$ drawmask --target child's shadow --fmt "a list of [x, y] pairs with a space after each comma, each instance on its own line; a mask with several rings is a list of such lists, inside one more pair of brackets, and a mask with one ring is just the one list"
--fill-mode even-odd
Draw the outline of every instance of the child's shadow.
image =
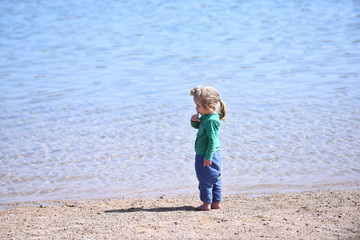
[[166, 212], [185, 211], [196, 211], [198, 210], [194, 207], [190, 206], [183, 206], [181, 207], [162, 207], [146, 209], [147, 208], [135, 208], [121, 209], [109, 210], [103, 211], [106, 213], [122, 213], [141, 212]]

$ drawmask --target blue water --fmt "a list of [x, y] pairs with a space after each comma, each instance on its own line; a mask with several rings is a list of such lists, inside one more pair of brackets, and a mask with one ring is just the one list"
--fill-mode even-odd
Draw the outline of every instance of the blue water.
[[222, 1], [208, 0], [192, 1], [49, 1], [41, 0], [35, 1], [3, 0], [0, 9], [0, 203], [53, 199], [70, 199], [128, 196], [153, 196], [165, 194], [197, 194], [197, 182], [194, 171], [194, 152], [193, 147], [196, 131], [189, 126], [190, 116], [195, 113], [195, 105], [188, 93], [196, 85], [210, 85], [218, 89], [228, 108], [228, 121], [222, 124], [221, 131], [224, 194], [296, 191], [319, 189], [360, 189], [360, 2], [355, 0], [283, 1], [264, 0]]

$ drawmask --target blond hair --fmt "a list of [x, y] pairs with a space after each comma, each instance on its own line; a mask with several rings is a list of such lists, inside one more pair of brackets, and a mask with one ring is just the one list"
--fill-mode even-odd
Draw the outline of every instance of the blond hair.
[[204, 108], [210, 109], [212, 107], [209, 105], [212, 105], [214, 110], [219, 114], [221, 120], [225, 121], [226, 119], [226, 107], [225, 103], [220, 97], [218, 92], [215, 88], [207, 86], [198, 86], [190, 91], [190, 96], [192, 96], [197, 99], [199, 99]]

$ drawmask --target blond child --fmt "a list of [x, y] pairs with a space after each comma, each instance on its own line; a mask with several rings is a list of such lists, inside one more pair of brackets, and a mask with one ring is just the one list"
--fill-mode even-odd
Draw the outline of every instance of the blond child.
[[195, 150], [196, 154], [195, 161], [195, 167], [197, 178], [199, 182], [200, 198], [203, 204], [196, 209], [208, 212], [211, 209], [220, 209], [222, 200], [221, 189], [221, 170], [222, 158], [220, 152], [219, 132], [220, 126], [220, 119], [225, 121], [226, 111], [225, 102], [219, 98], [219, 93], [212, 87], [208, 87], [198, 86], [190, 91], [190, 97], [193, 95], [197, 113], [191, 117], [191, 126], [198, 130], [195, 142]]

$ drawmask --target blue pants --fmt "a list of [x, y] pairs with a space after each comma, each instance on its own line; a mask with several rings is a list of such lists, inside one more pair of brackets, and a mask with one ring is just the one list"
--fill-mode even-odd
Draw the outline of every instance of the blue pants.
[[204, 161], [204, 156], [196, 155], [195, 162], [195, 167], [197, 178], [199, 182], [200, 197], [201, 201], [209, 203], [218, 202], [222, 201], [221, 190], [221, 181], [222, 183], [221, 174], [221, 170], [222, 158], [219, 151], [214, 153], [211, 166], [203, 167]]

